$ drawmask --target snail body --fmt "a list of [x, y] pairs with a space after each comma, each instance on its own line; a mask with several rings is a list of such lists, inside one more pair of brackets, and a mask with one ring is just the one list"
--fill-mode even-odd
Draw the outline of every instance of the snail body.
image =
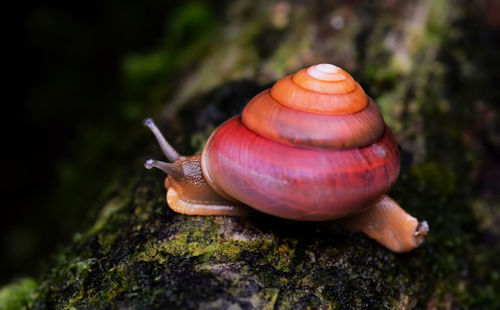
[[[364, 232], [393, 251], [406, 252], [420, 245], [428, 229], [425, 221], [421, 224], [385, 195], [395, 183], [399, 173], [399, 151], [391, 130], [387, 127], [377, 106], [364, 92], [360, 85], [344, 70], [329, 64], [320, 64], [299, 71], [278, 81], [273, 87], [260, 93], [249, 102], [241, 114], [228, 120], [216, 129], [207, 142], [201, 156], [180, 157], [162, 136], [152, 121], [148, 120], [147, 125], [152, 129], [171, 163], [166, 163], [150, 160], [146, 164], [147, 168], [156, 167], [166, 171], [167, 201], [170, 207], [180, 213], [206, 215], [242, 215], [248, 212], [247, 206], [265, 213], [288, 219], [315, 221], [324, 221], [349, 217], [345, 222], [351, 230]], [[391, 219], [404, 224], [404, 236], [394, 238], [396, 227], [391, 223]], [[383, 223], [379, 228], [374, 230], [372, 224]]]

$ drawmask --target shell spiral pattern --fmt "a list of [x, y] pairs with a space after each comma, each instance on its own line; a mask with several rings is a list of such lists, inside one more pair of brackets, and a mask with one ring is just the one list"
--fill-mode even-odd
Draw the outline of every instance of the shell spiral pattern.
[[219, 194], [229, 199], [240, 201], [263, 212], [288, 219], [321, 221], [338, 218], [358, 213], [367, 208], [393, 186], [399, 173], [399, 151], [391, 131], [385, 124], [377, 106], [365, 93], [361, 87], [346, 71], [329, 64], [319, 64], [299, 71], [278, 81], [273, 87], [260, 93], [249, 102], [241, 115], [229, 119], [212, 134], [202, 154], [202, 169], [206, 179]]

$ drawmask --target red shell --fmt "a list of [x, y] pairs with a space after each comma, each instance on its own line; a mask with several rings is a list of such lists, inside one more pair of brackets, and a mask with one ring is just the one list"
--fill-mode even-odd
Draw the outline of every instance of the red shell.
[[282, 104], [291, 108], [295, 108], [300, 110], [319, 113], [329, 113], [333, 114], [348, 113], [353, 113], [361, 110], [367, 106], [367, 97], [362, 88], [357, 83], [355, 89], [351, 92], [332, 96], [331, 94], [316, 92], [301, 87], [294, 83], [290, 75], [278, 81], [271, 89], [271, 93], [272, 97]]
[[399, 152], [390, 129], [386, 127], [383, 137], [375, 143], [363, 148], [347, 149], [310, 148], [293, 146], [275, 142], [254, 133], [241, 124], [240, 117], [236, 115], [217, 129], [207, 143], [202, 156], [203, 171], [217, 186], [216, 191], [221, 192], [263, 212], [285, 218], [301, 220], [324, 220], [333, 219], [360, 212], [389, 190], [396, 180], [399, 172]]
[[235, 199], [263, 212], [286, 218], [301, 220], [325, 220], [338, 218], [361, 212], [392, 187], [399, 173], [399, 152], [390, 129], [385, 125], [377, 106], [347, 72], [333, 65], [321, 64], [304, 69], [277, 82], [272, 88], [261, 93], [249, 102], [242, 114], [227, 121], [212, 134], [202, 154], [202, 167], [205, 177], [215, 190], [224, 197]]

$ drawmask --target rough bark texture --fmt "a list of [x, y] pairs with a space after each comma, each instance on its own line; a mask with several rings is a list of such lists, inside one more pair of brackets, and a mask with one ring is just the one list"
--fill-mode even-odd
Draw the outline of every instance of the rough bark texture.
[[[309, 64], [324, 62], [334, 63], [349, 71], [381, 108], [386, 121], [393, 129], [402, 149], [402, 172], [399, 180], [390, 194], [410, 213], [429, 222], [431, 231], [425, 243], [412, 253], [401, 255], [392, 253], [361, 234], [349, 234], [333, 224], [293, 222], [259, 214], [247, 218], [192, 217], [175, 214], [166, 207], [162, 173], [142, 171], [141, 162], [147, 155], [140, 150], [129, 177], [121, 180], [93, 226], [85, 233], [75, 236], [73, 243], [60, 251], [36, 284], [30, 279], [11, 284], [0, 291], [0, 305], [21, 305], [37, 309], [87, 309], [114, 308], [137, 309], [175, 308], [198, 309], [283, 309], [322, 308], [326, 309], [493, 308], [499, 305], [499, 229], [498, 198], [492, 184], [499, 168], [494, 156], [499, 154], [498, 117], [498, 73], [490, 69], [500, 66], [494, 23], [486, 24], [488, 12], [480, 2], [428, 1], [386, 1], [346, 2], [294, 1], [290, 2], [234, 1], [227, 10], [228, 21], [213, 36], [219, 41], [206, 50], [204, 57], [184, 72], [178, 88], [161, 114], [168, 123], [169, 136], [183, 132], [173, 143], [184, 153], [198, 149], [216, 125], [241, 109], [251, 97], [277, 79]], [[151, 150], [156, 149], [151, 136]]]

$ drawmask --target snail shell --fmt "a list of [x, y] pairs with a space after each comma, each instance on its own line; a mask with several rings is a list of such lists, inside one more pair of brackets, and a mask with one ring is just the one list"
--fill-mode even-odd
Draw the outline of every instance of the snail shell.
[[204, 177], [218, 194], [227, 199], [239, 201], [265, 213], [285, 218], [300, 220], [330, 220], [356, 214], [369, 207], [392, 187], [399, 174], [399, 151], [391, 130], [386, 126], [377, 106], [365, 93], [359, 84], [344, 70], [328, 63], [313, 66], [281, 79], [270, 89], [264, 91], [250, 101], [241, 115], [229, 119], [212, 134], [202, 154], [201, 164]]

